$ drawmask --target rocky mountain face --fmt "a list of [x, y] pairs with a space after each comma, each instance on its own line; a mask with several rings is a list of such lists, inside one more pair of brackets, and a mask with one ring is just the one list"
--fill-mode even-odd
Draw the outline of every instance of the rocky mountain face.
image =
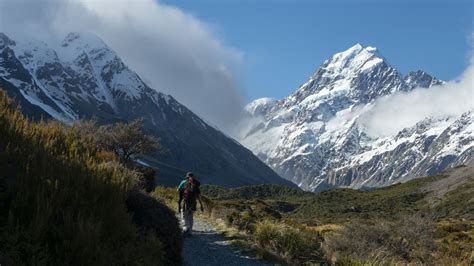
[[127, 67], [117, 54], [98, 37], [90, 34], [70, 33], [58, 46], [50, 46], [43, 42], [29, 39], [25, 40], [13, 40], [0, 32], [0, 87], [19, 102], [25, 114], [36, 119], [43, 118], [47, 119], [51, 118], [70, 123], [78, 119], [96, 117], [101, 124], [118, 121], [129, 121], [139, 118], [143, 118], [146, 132], [158, 136], [166, 151], [139, 160], [140, 163], [156, 167], [160, 183], [176, 185], [186, 170], [194, 171], [203, 182], [227, 186], [237, 186], [267, 183], [294, 185], [280, 177], [247, 149], [215, 128], [209, 125], [172, 97], [158, 92], [147, 85], [137, 74]]
[[361, 120], [364, 113], [371, 109], [377, 99], [399, 92], [407, 92], [419, 87], [427, 88], [444, 83], [421, 70], [408, 73], [404, 77], [380, 55], [376, 48], [362, 46], [358, 44], [345, 51], [336, 54], [322, 64], [306, 83], [289, 96], [281, 100], [266, 98], [256, 100], [245, 107], [249, 117], [244, 124], [240, 141], [282, 176], [294, 182], [306, 190], [317, 191], [333, 187], [346, 187], [357, 188], [385, 186], [405, 180], [410, 177], [435, 174], [447, 167], [466, 163], [473, 160], [474, 140], [473, 111], [469, 111], [458, 117], [426, 118], [415, 125], [390, 136], [374, 136], [368, 132]]

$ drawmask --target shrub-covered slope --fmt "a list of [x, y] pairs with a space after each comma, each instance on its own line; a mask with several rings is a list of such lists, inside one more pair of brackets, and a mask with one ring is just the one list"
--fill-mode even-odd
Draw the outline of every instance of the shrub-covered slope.
[[253, 186], [230, 189], [214, 186], [203, 186], [203, 193], [212, 199], [220, 201], [227, 200], [234, 201], [254, 199], [260, 199], [268, 201], [281, 201], [300, 204], [300, 207], [289, 214], [290, 217], [316, 224], [326, 222], [344, 221], [355, 218], [387, 218], [394, 219], [403, 215], [421, 211], [428, 212], [432, 211], [437, 213], [439, 217], [454, 218], [463, 218], [474, 219], [474, 208], [472, 204], [474, 189], [474, 165], [460, 166], [446, 171], [436, 176], [418, 178], [405, 182], [382, 188], [366, 191], [351, 189], [333, 189], [317, 193], [309, 193], [297, 189], [274, 185], [267, 185]]
[[[141, 265], [180, 264], [180, 255], [173, 259], [170, 255], [169, 248], [170, 243], [159, 241], [165, 239], [158, 233], [143, 229], [132, 222], [137, 218], [136, 210], [125, 204], [130, 190], [136, 185], [138, 174], [121, 166], [109, 153], [88, 148], [87, 137], [79, 136], [71, 129], [59, 123], [29, 122], [5, 95], [0, 89], [0, 265]], [[172, 216], [174, 220], [169, 220], [169, 231], [178, 231], [176, 219]]]

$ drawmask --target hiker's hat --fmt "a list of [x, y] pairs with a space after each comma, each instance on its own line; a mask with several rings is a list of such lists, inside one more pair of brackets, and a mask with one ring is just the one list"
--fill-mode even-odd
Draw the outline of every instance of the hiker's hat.
[[192, 172], [188, 172], [186, 175], [186, 177], [194, 177], [194, 174]]

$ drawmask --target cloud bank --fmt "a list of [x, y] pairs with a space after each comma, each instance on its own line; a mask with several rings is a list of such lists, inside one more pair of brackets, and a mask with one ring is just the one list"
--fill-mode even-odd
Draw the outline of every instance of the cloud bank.
[[466, 111], [474, 110], [474, 56], [471, 63], [459, 79], [426, 89], [427, 88], [418, 88], [406, 93], [400, 92], [378, 99], [371, 108], [360, 116], [359, 121], [366, 129], [366, 132], [371, 136], [386, 136], [395, 134], [405, 128], [413, 126], [418, 122], [428, 117], [437, 118], [449, 117], [456, 118]]
[[210, 26], [181, 10], [175, 7], [163, 4], [153, 0], [122, 0], [118, 1], [106, 0], [0, 0], [0, 32], [4, 32], [8, 35], [19, 33], [57, 44], [68, 32], [87, 31], [96, 34], [118, 53], [129, 67], [134, 70], [153, 88], [171, 95], [209, 122], [228, 132], [240, 117], [243, 104], [236, 77], [238, 75], [243, 56], [241, 52], [223, 44]]

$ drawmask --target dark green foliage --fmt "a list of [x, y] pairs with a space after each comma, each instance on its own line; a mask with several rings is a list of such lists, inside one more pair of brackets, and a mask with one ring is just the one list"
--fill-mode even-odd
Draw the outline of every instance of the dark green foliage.
[[223, 187], [212, 185], [203, 185], [201, 189], [205, 195], [212, 199], [217, 199], [221, 200], [226, 199], [275, 199], [279, 200], [286, 199], [300, 199], [313, 195], [313, 193], [307, 192], [297, 188], [291, 188], [286, 186], [267, 184], [262, 184], [264, 185], [246, 186], [237, 188], [233, 188], [229, 189]]
[[127, 193], [137, 183], [137, 174], [112, 161], [110, 162], [96, 150], [90, 149], [86, 139], [77, 135], [74, 131], [59, 123], [33, 123], [24, 118], [0, 90], [0, 255], [0, 264], [9, 263], [20, 265], [115, 265], [160, 264], [164, 261], [163, 244], [152, 234], [141, 236], [133, 222], [125, 204]]
[[[420, 178], [387, 187], [365, 191], [350, 189], [331, 189], [316, 194], [302, 191], [298, 189], [275, 185], [264, 185], [252, 186], [229, 189], [217, 186], [202, 186], [203, 194], [217, 201], [233, 200], [238, 205], [237, 199], [241, 201], [242, 207], [247, 204], [246, 200], [255, 199], [262, 199], [274, 209], [284, 214], [289, 218], [293, 218], [311, 225], [316, 225], [326, 223], [332, 223], [343, 222], [355, 219], [369, 219], [380, 218], [395, 219], [419, 212], [433, 212], [425, 200], [427, 192], [421, 189], [424, 185], [447, 177], [443, 175]], [[472, 214], [474, 209], [468, 203], [474, 191], [474, 182], [469, 182], [448, 193], [443, 202], [435, 209], [439, 213], [438, 218]]]
[[461, 186], [445, 195], [438, 207], [432, 208], [425, 199], [429, 192], [422, 188], [436, 181], [448, 178], [448, 175], [441, 174], [436, 176], [426, 177], [414, 179], [407, 182], [386, 187], [365, 191], [346, 189], [335, 189], [324, 191], [315, 195], [291, 215], [308, 221], [323, 223], [330, 222], [342, 222], [357, 219], [365, 219], [383, 218], [391, 220], [395, 220], [416, 213], [437, 213], [437, 219], [449, 217], [458, 217], [462, 215], [473, 214], [473, 208], [468, 202], [472, 200], [474, 184], [472, 179]]
[[471, 182], [463, 184], [455, 189], [447, 193], [444, 200], [440, 204], [435, 207], [436, 212], [441, 216], [454, 218], [458, 218], [460, 217], [469, 219], [474, 221], [474, 176], [470, 178]]
[[419, 210], [421, 206], [424, 193], [407, 189], [402, 185], [396, 185], [391, 187], [369, 191], [363, 191], [348, 189], [337, 189], [324, 191], [314, 197], [296, 210], [293, 216], [319, 223], [336, 222], [341, 222], [356, 218], [364, 219], [375, 218], [387, 218], [394, 219], [406, 214], [415, 212]]

